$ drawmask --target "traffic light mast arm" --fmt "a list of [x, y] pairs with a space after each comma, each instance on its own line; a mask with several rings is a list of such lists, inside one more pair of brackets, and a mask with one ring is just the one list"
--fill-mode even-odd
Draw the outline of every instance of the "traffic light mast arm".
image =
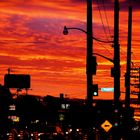
[[97, 53], [93, 53], [93, 55], [97, 55], [104, 58], [108, 60], [114, 64], [114, 60], [102, 55]]

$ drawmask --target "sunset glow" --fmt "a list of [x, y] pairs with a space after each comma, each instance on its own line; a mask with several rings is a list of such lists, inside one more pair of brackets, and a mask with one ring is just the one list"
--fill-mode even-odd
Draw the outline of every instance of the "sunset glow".
[[[70, 30], [69, 35], [65, 36], [63, 34], [63, 28], [65, 25], [69, 27], [77, 27], [86, 30], [86, 0], [1, 0], [0, 3], [0, 71], [0, 83], [4, 84], [4, 74], [6, 74], [9, 67], [12, 74], [31, 74], [31, 90], [29, 90], [29, 94], [45, 96], [46, 95], [59, 96], [60, 93], [64, 93], [71, 98], [81, 98], [85, 99], [86, 95], [86, 68], [85, 70], [86, 62], [86, 34], [76, 30]], [[95, 37], [104, 40], [112, 40], [114, 25], [113, 1], [109, 0], [104, 4], [93, 0], [93, 33]], [[124, 76], [126, 67], [127, 43], [128, 5], [128, 0], [122, 0], [120, 3], [120, 37], [121, 55], [121, 91], [125, 93], [124, 80]], [[132, 4], [133, 8], [133, 20], [132, 53], [132, 60], [135, 66], [139, 68], [140, 58], [140, 48], [139, 50], [140, 42], [140, 25], [139, 27], [140, 20], [139, 16], [140, 12], [139, 1], [135, 0]], [[107, 60], [97, 55], [97, 61], [98, 65], [97, 69], [97, 73], [94, 77], [94, 83], [99, 84], [99, 89], [103, 87], [113, 87], [113, 78], [110, 71], [113, 64]], [[101, 54], [112, 59], [114, 51], [112, 45], [113, 44], [106, 44], [97, 42], [93, 40], [94, 52]], [[113, 98], [113, 93], [104, 93], [99, 90], [99, 97], [95, 97], [107, 99]], [[103, 22], [106, 30], [106, 35], [104, 31], [102, 22]], [[124, 93], [122, 93], [121, 99], [124, 99]], [[101, 17], [100, 12], [103, 16], [101, 21]], [[106, 16], [108, 20], [107, 24]]]

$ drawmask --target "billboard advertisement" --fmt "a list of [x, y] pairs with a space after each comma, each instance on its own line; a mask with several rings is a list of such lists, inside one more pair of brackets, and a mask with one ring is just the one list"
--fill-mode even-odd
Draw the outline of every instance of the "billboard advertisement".
[[4, 79], [4, 86], [6, 86], [8, 88], [22, 88], [20, 89], [25, 88], [30, 88], [30, 75], [22, 74], [5, 74]]

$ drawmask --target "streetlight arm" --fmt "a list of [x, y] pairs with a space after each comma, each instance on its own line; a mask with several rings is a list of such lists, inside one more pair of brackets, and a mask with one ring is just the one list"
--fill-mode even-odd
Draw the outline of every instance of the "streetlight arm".
[[[71, 28], [64, 26], [63, 34], [66, 35], [68, 34], [68, 30], [70, 29], [79, 30], [87, 34], [87, 31], [84, 30], [80, 28], [74, 27], [69, 27]], [[93, 37], [91, 38], [99, 42], [106, 43], [113, 43], [113, 41], [106, 41], [98, 39], [98, 38]]]
[[66, 27], [68, 31], [70, 29], [79, 30], [87, 34], [87, 30], [86, 32], [84, 29], [73, 27], [67, 28], [65, 25], [64, 29]]
[[104, 58], [108, 60], [114, 64], [114, 60], [102, 55], [97, 53], [93, 53], [93, 55], [97, 55]]

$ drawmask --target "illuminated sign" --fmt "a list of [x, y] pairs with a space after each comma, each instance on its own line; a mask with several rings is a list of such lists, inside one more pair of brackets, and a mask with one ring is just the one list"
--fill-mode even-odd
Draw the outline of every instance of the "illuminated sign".
[[19, 122], [20, 118], [16, 116], [8, 116], [8, 119], [10, 119], [14, 122]]
[[14, 104], [9, 106], [9, 110], [16, 110], [16, 106]]
[[101, 88], [101, 91], [104, 92], [114, 92], [114, 88]]
[[107, 132], [112, 128], [112, 124], [107, 120], [101, 124], [101, 127]]
[[61, 104], [61, 109], [69, 109], [70, 108], [70, 104]]
[[62, 114], [59, 115], [59, 120], [62, 121], [65, 119], [65, 116]]

